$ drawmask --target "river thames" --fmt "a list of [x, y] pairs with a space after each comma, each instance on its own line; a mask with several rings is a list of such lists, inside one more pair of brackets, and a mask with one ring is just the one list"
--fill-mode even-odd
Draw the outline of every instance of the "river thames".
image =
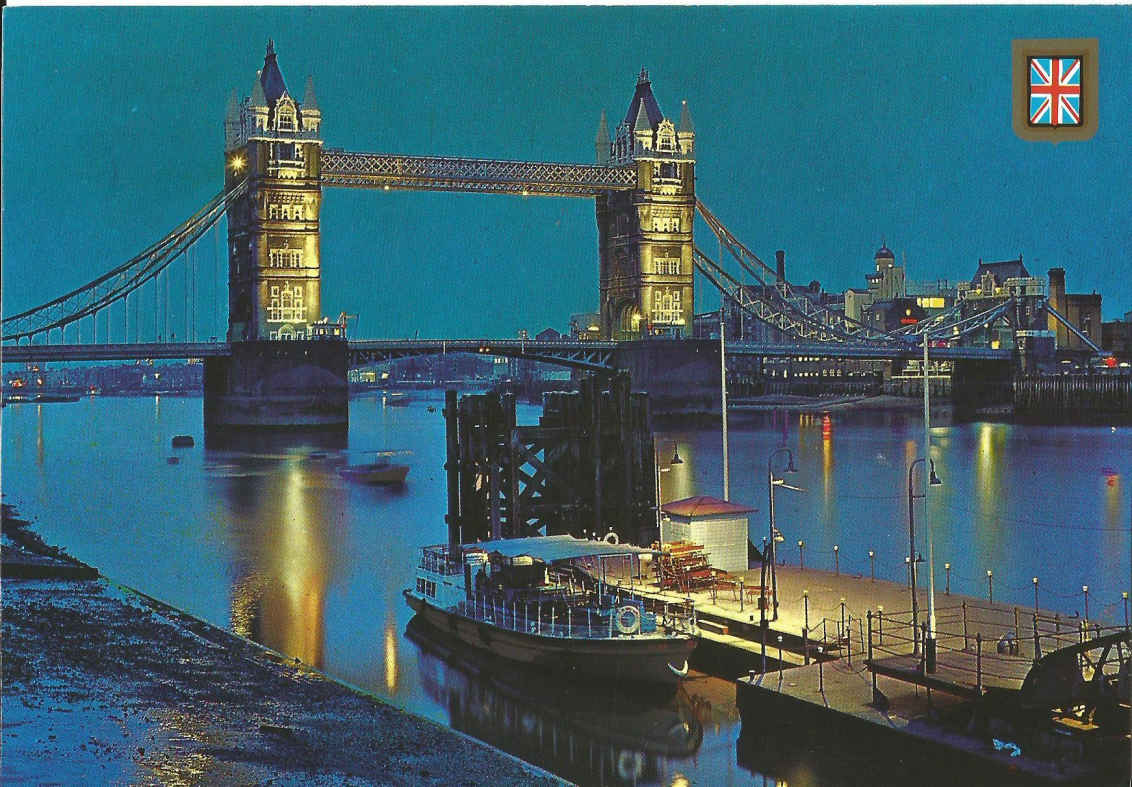
[[[205, 448], [200, 397], [92, 398], [73, 403], [8, 405], [3, 418], [3, 488], [5, 502], [15, 505], [46, 541], [97, 567], [108, 577], [303, 661], [414, 712], [473, 735], [571, 780], [587, 783], [747, 783], [760, 774], [736, 759], [739, 720], [729, 683], [701, 678], [668, 702], [588, 694], [473, 659], [408, 626], [412, 616], [400, 593], [412, 580], [415, 549], [446, 538], [443, 392], [415, 392], [409, 406], [387, 407], [380, 393], [352, 399], [350, 432], [341, 446], [313, 438], [252, 439]], [[951, 590], [985, 597], [990, 569], [995, 599], [1031, 605], [1036, 575], [1042, 606], [1071, 615], [1083, 609], [1082, 585], [1089, 585], [1090, 617], [1121, 622], [1130, 575], [1132, 429], [968, 423], [933, 427], [931, 455], [943, 484], [930, 492], [939, 588], [948, 562]], [[868, 574], [871, 549], [878, 578], [903, 581], [907, 569], [907, 467], [922, 451], [923, 427], [918, 415], [897, 412], [813, 414], [776, 412], [731, 419], [731, 499], [752, 505], [751, 538], [758, 544], [767, 532], [767, 457], [780, 445], [791, 447], [799, 471], [789, 482], [805, 490], [776, 492], [776, 523], [784, 538], [779, 557], [797, 564], [799, 539], [805, 542], [805, 565], [832, 570], [837, 545], [841, 572]], [[722, 454], [719, 428], [669, 429], [658, 435], [663, 500], [721, 494]], [[379, 450], [400, 450], [411, 469], [404, 489], [361, 486], [342, 480], [337, 469]], [[519, 424], [536, 423], [539, 407], [519, 405]], [[917, 502], [918, 547], [926, 556], [922, 502]], [[197, 447], [174, 450], [172, 436], [192, 434]], [[792, 769], [791, 783], [806, 783], [804, 760], [814, 752]], [[676, 448], [684, 463], [668, 464]]]

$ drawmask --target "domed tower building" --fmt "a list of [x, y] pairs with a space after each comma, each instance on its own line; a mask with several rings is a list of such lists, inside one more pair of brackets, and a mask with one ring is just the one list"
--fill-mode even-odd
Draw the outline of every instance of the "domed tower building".
[[234, 91], [229, 101], [225, 125], [226, 189], [248, 178], [247, 193], [228, 207], [229, 282], [229, 342], [306, 338], [321, 315], [319, 214], [321, 203], [320, 169], [321, 115], [310, 76], [300, 103], [289, 92], [277, 61], [273, 43], [269, 40], [263, 67], [254, 80], [250, 96], [238, 103]]
[[875, 254], [874, 259], [876, 271], [877, 296], [875, 300], [890, 300], [905, 297], [905, 270], [903, 266], [897, 266], [894, 254], [882, 240], [882, 245]]
[[636, 189], [599, 195], [596, 200], [600, 269], [600, 317], [602, 338], [634, 339], [649, 334], [691, 335], [695, 292], [693, 288], [694, 150], [695, 131], [685, 101], [678, 126], [662, 114], [651, 87], [648, 71], [641, 69], [633, 97], [623, 119], [617, 126], [611, 141], [604, 111], [595, 142], [597, 163], [609, 166], [634, 166], [638, 172]]

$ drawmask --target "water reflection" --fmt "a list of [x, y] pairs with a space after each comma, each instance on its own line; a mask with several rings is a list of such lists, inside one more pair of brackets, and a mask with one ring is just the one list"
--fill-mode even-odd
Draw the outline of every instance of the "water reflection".
[[807, 712], [779, 711], [771, 722], [749, 711], [736, 742], [737, 764], [751, 774], [749, 784], [781, 787], [817, 787], [825, 785], [915, 784], [919, 787], [952, 787], [957, 784], [994, 784], [1000, 787], [1021, 787], [1035, 783], [1033, 777], [1004, 767], [995, 771], [988, 770], [988, 762], [976, 756], [959, 756], [931, 742], [928, 735], [921, 739], [905, 735], [898, 743], [886, 730], [855, 729], [843, 724], [833, 727], [826, 718], [816, 718]]
[[398, 665], [397, 661], [398, 653], [398, 627], [397, 622], [391, 610], [387, 610], [387, 615], [384, 626], [383, 635], [384, 683], [386, 691], [391, 695], [396, 695], [398, 686]]
[[1006, 449], [1009, 426], [1005, 424], [982, 423], [977, 425], [977, 446], [975, 460], [975, 476], [973, 485], [975, 509], [974, 523], [977, 552], [984, 554], [997, 554], [1000, 550], [1002, 538], [1002, 528], [997, 518], [1005, 508], [1009, 508], [1009, 482], [1006, 477], [1009, 459]]
[[337, 519], [334, 515], [345, 495], [334, 472], [335, 456], [311, 449], [315, 447], [291, 437], [261, 438], [253, 445], [244, 444], [263, 453], [208, 450], [210, 487], [226, 501], [233, 517], [230, 526], [234, 549], [230, 603], [230, 625], [234, 631], [316, 667], [324, 667], [325, 607], [327, 587], [336, 568], [336, 552], [331, 546], [329, 529]]
[[45, 453], [45, 447], [43, 427], [43, 405], [36, 405], [36, 463], [41, 469], [44, 463]]
[[585, 784], [627, 784], [658, 783], [666, 777], [668, 759], [686, 759], [697, 752], [703, 739], [703, 727], [685, 695], [663, 704], [652, 703], [644, 696], [610, 689], [561, 683], [532, 668], [497, 661], [459, 646], [458, 642], [415, 617], [406, 628], [406, 636], [419, 647], [419, 673], [424, 691], [448, 711], [449, 725], [574, 782]]

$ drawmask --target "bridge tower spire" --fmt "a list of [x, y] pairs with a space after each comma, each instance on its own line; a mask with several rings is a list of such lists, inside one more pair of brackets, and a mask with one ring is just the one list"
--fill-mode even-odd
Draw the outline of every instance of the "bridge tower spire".
[[595, 138], [595, 158], [597, 163], [601, 165], [608, 165], [610, 157], [610, 135], [605, 111], [602, 109], [599, 126]]
[[320, 158], [321, 113], [315, 97], [312, 79], [308, 78], [302, 105], [290, 93], [278, 64], [273, 41], [269, 40], [262, 70], [257, 73], [249, 96], [241, 103], [231, 98], [225, 122], [226, 150], [226, 187], [248, 178], [247, 193], [229, 207], [229, 342], [300, 338], [306, 338], [321, 315], [319, 214], [321, 205]]
[[693, 320], [693, 221], [696, 201], [694, 190], [694, 128], [685, 102], [682, 106], [679, 129], [663, 114], [654, 95], [648, 71], [642, 68], [628, 110], [616, 129], [609, 156], [598, 163], [637, 168], [637, 186], [634, 190], [598, 195], [596, 202], [600, 266], [600, 310], [602, 337], [618, 339], [638, 338], [650, 332], [690, 336]]

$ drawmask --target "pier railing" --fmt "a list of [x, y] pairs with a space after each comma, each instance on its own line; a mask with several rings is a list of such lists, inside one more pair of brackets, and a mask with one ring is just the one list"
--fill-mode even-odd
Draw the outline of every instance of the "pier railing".
[[630, 636], [663, 636], [668, 633], [695, 633], [695, 609], [689, 602], [663, 603], [626, 593], [603, 596], [598, 605], [577, 606], [556, 604], [549, 600], [510, 600], [498, 594], [476, 593], [471, 599], [460, 603], [457, 608], [457, 613], [468, 619], [488, 623], [503, 629], [544, 636], [580, 639], [605, 639]]
[[[944, 664], [953, 681], [971, 686], [977, 694], [989, 683], [1017, 688], [1025, 678], [1029, 668], [1046, 654], [1126, 629], [1122, 626], [1105, 625], [1077, 617], [1066, 617], [1016, 606], [1010, 607], [964, 601], [959, 605], [937, 608], [935, 638], [937, 664]], [[924, 642], [928, 634], [927, 623], [922, 617], [914, 627], [910, 611], [895, 612], [869, 612], [867, 616], [867, 635], [861, 645], [867, 649], [870, 668], [880, 661], [901, 662], [922, 674], [927, 671]], [[1079, 653], [1078, 667], [1092, 671], [1084, 654]]]

